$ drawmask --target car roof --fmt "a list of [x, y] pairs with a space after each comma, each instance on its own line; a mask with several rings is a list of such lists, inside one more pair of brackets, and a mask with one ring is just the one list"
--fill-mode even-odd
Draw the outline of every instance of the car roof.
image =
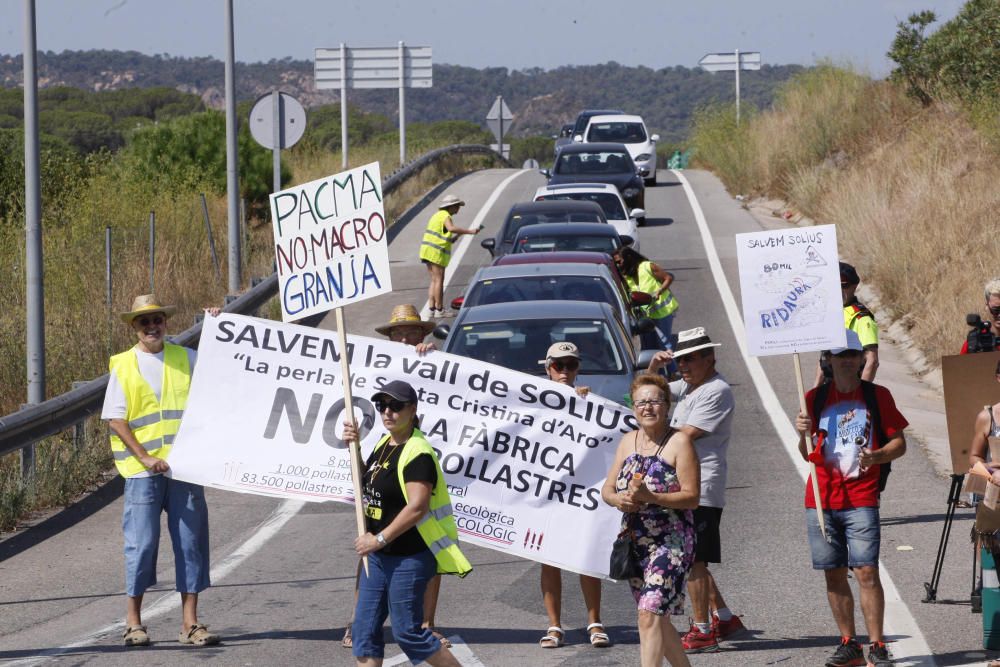
[[480, 269], [475, 276], [470, 284], [490, 280], [520, 278], [534, 276], [603, 277], [605, 270], [602, 263], [564, 262], [562, 263], [514, 263], [503, 265], [492, 265]]
[[621, 122], [640, 123], [645, 124], [641, 116], [622, 114], [604, 114], [602, 115], [594, 116], [590, 118], [590, 123], [611, 122]]
[[543, 252], [512, 254], [508, 254], [496, 259], [492, 266], [504, 266], [520, 264], [567, 263], [592, 263], [610, 266], [613, 261], [608, 253], [585, 251], [555, 251], [551, 252]]
[[592, 117], [602, 115], [622, 115], [625, 113], [620, 110], [614, 109], [585, 109], [580, 112], [577, 117], [578, 119], [583, 116], [588, 116]]
[[611, 142], [595, 142], [591, 143], [575, 143], [563, 145], [560, 149], [560, 155], [564, 154], [597, 152], [623, 152], [627, 154], [628, 150], [624, 144]]
[[571, 183], [567, 183], [552, 185], [541, 186], [536, 192], [536, 196], [549, 192], [554, 193], [568, 191], [579, 191], [583, 192], [598, 191], [609, 191], [618, 194], [618, 189], [614, 185], [607, 183], [585, 182], [575, 182]]
[[528, 225], [519, 229], [514, 239], [530, 236], [599, 236], [617, 237], [618, 233], [612, 225], [606, 225], [590, 223], [572, 223], [545, 223]]
[[508, 217], [520, 214], [555, 212], [582, 212], [597, 213], [604, 219], [604, 212], [600, 205], [594, 202], [588, 201], [560, 200], [535, 202], [535, 201], [514, 204], [508, 212]]
[[549, 301], [517, 301], [468, 307], [461, 310], [455, 326], [483, 322], [527, 320], [528, 319], [567, 319], [571, 318], [594, 319], [613, 319], [617, 317], [613, 308], [605, 302], [548, 300]]

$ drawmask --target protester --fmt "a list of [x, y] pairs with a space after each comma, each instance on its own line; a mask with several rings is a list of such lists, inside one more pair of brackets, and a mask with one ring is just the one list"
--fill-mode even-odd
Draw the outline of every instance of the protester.
[[[845, 262], [840, 262], [841, 291], [844, 310], [844, 326], [858, 334], [864, 349], [864, 361], [861, 371], [861, 379], [873, 383], [879, 365], [878, 344], [879, 328], [870, 310], [856, 298], [856, 291], [860, 282], [860, 278], [854, 266]], [[817, 369], [815, 387], [828, 380], [830, 375], [828, 359], [824, 354]]]
[[[986, 317], [982, 320], [989, 325], [989, 331], [994, 337], [994, 350], [1000, 350], [1000, 277], [989, 280], [984, 286], [985, 305], [987, 312]], [[965, 354], [969, 353], [969, 341], [967, 337], [962, 346], [959, 354]], [[988, 349], [980, 351], [990, 351]]]
[[454, 225], [452, 218], [465, 203], [452, 193], [444, 196], [437, 212], [431, 216], [424, 234], [419, 251], [419, 258], [427, 266], [430, 278], [428, 290], [428, 302], [432, 318], [453, 317], [455, 312], [443, 308], [444, 271], [450, 261], [452, 245], [459, 234], [477, 234], [481, 228], [461, 228]]
[[602, 489], [602, 497], [605, 502], [623, 512], [622, 530], [631, 530], [645, 577], [632, 579], [629, 583], [638, 608], [641, 661], [643, 667], [659, 666], [665, 657], [671, 665], [682, 667], [690, 665], [679, 636], [668, 615], [681, 615], [684, 609], [685, 581], [695, 556], [695, 532], [692, 511], [699, 503], [700, 472], [697, 455], [690, 436], [667, 425], [670, 403], [670, 389], [665, 379], [656, 374], [641, 374], [633, 381], [630, 392], [634, 413], [640, 428], [623, 436], [619, 442], [614, 461]]
[[[897, 409], [887, 388], [862, 381], [858, 375], [863, 362], [864, 346], [858, 334], [848, 328], [846, 347], [831, 350], [832, 384], [810, 390], [806, 396], [807, 413], [800, 413], [796, 420], [801, 455], [815, 464], [815, 472], [822, 503], [826, 537], [821, 533], [811, 481], [807, 479], [805, 496], [806, 518], [813, 568], [824, 571], [828, 600], [841, 637], [840, 643], [826, 663], [827, 667], [866, 664], [864, 649], [856, 637], [854, 599], [848, 580], [848, 567], [857, 582], [870, 645], [866, 663], [874, 667], [884, 667], [892, 664], [883, 637], [884, 595], [878, 568], [880, 541], [879, 506], [883, 466], [904, 454], [906, 447], [904, 432], [907, 422]], [[815, 452], [808, 454], [805, 438], [819, 436]]]
[[167, 319], [176, 311], [174, 306], [162, 306], [153, 294], [136, 296], [131, 310], [119, 316], [135, 333], [137, 345], [110, 358], [110, 373], [102, 413], [111, 431], [111, 447], [117, 471], [125, 478], [123, 522], [126, 590], [126, 621], [123, 639], [125, 646], [149, 646], [148, 628], [141, 621], [141, 607], [145, 591], [157, 583], [156, 572], [161, 512], [166, 511], [175, 564], [175, 585], [182, 601], [181, 644], [196, 646], [217, 644], [221, 639], [198, 620], [198, 594], [209, 586], [209, 529], [207, 508], [203, 487], [166, 477], [168, 456], [186, 406], [189, 387], [196, 360], [196, 351], [166, 342]]
[[[989, 448], [989, 437], [1000, 438], [1000, 402], [992, 405], [987, 405], [978, 413], [975, 421], [973, 438], [970, 448], [969, 464], [971, 469], [977, 463], [982, 463], [990, 468], [993, 473], [993, 480], [994, 484], [1000, 484], [1000, 469], [996, 469], [1000, 462], [991, 463]], [[998, 362], [995, 371], [995, 378], [1000, 384], [1000, 362]]]
[[614, 256], [614, 260], [629, 290], [649, 293], [652, 297], [651, 303], [645, 307], [645, 314], [656, 324], [656, 330], [644, 332], [640, 335], [642, 349], [671, 349], [672, 324], [678, 307], [677, 301], [670, 289], [674, 276], [630, 247], [624, 246]]
[[650, 367], [651, 373], [671, 358], [677, 363], [681, 379], [670, 384], [671, 400], [677, 404], [670, 425], [685, 433], [694, 441], [700, 464], [700, 501], [694, 515], [697, 536], [695, 560], [688, 579], [688, 593], [691, 599], [693, 622], [682, 640], [686, 653], [715, 652], [720, 650], [719, 641], [735, 638], [746, 630], [740, 618], [730, 611], [707, 564], [720, 563], [722, 553], [720, 527], [725, 500], [728, 448], [735, 404], [730, 385], [717, 370], [714, 348], [721, 344], [712, 343], [703, 327], [679, 332], [676, 349], [658, 353]]
[[[549, 627], [539, 643], [542, 648], [558, 648], [564, 645], [565, 634], [561, 621], [562, 569], [542, 563], [540, 582], [544, 606], [549, 619]], [[570, 342], [558, 342], [551, 345], [546, 354], [546, 358], [538, 363], [544, 364], [549, 379], [573, 388], [580, 369], [580, 354], [576, 345]], [[601, 579], [580, 574], [580, 584], [587, 610], [588, 620], [587, 632], [592, 646], [600, 648], [611, 646], [610, 638], [600, 616], [601, 594]], [[577, 393], [585, 397], [589, 392], [588, 387], [576, 387]]]
[[[361, 574], [353, 626], [353, 653], [359, 666], [381, 666], [384, 655], [383, 625], [391, 609], [391, 623], [394, 638], [411, 662], [427, 661], [432, 666], [456, 667], [460, 664], [423, 623], [423, 602], [428, 581], [437, 573], [464, 576], [473, 569], [458, 547], [457, 530], [443, 473], [435, 452], [418, 427], [416, 391], [408, 383], [397, 380], [388, 383], [371, 398], [388, 434], [381, 438], [366, 462], [362, 480], [364, 510], [367, 532], [355, 539], [355, 549], [359, 556], [368, 556], [368, 570]], [[342, 439], [356, 442], [358, 433], [355, 423], [346, 422]]]

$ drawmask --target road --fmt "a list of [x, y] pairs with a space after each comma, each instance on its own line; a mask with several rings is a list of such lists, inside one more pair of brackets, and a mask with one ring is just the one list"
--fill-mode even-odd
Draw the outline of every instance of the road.
[[[0, 660], [13, 664], [122, 665], [198, 664], [207, 660], [227, 665], [353, 664], [349, 651], [338, 646], [353, 603], [352, 509], [344, 505], [299, 503], [209, 490], [215, 586], [202, 595], [201, 616], [225, 640], [221, 646], [194, 650], [175, 642], [181, 619], [172, 588], [172, 558], [165, 538], [160, 553], [160, 585], [147, 593], [145, 618], [155, 645], [145, 650], [120, 647], [123, 602], [120, 483], [113, 483], [76, 508], [0, 545]], [[661, 173], [659, 186], [646, 190], [647, 226], [639, 230], [644, 253], [673, 272], [680, 308], [674, 330], [703, 326], [723, 346], [716, 351], [720, 369], [734, 387], [737, 405], [730, 456], [727, 504], [722, 523], [724, 564], [712, 568], [730, 606], [752, 631], [742, 640], [726, 644], [720, 654], [692, 656], [693, 665], [821, 665], [837, 641], [821, 575], [811, 569], [804, 525], [803, 484], [797, 464], [789, 454], [790, 420], [798, 405], [791, 360], [786, 356], [747, 361], [740, 351], [732, 321], [739, 293], [733, 234], [761, 229], [708, 172]], [[900, 664], [945, 666], [983, 663], [980, 616], [971, 614], [968, 602], [971, 575], [970, 514], [958, 514], [939, 591], [952, 604], [921, 604], [941, 530], [949, 484], [915, 442], [894, 468], [883, 503], [882, 556], [887, 584], [887, 631]], [[601, 650], [586, 645], [584, 610], [575, 575], [564, 576], [564, 626], [568, 631], [566, 647], [543, 651], [536, 645], [547, 624], [538, 590], [538, 565], [470, 546], [466, 550], [476, 569], [466, 580], [445, 580], [436, 623], [456, 642], [464, 665], [636, 665], [639, 657], [634, 604], [625, 584], [604, 584], [603, 619], [616, 646]], [[469, 246], [451, 276], [445, 298], [459, 295], [477, 267], [490, 261], [477, 242], [494, 233], [510, 204], [528, 199], [544, 179], [533, 171], [487, 170], [468, 175], [447, 187], [469, 202], [455, 220], [460, 226], [479, 221], [486, 230], [476, 238], [461, 237]], [[393, 236], [390, 247], [395, 292], [348, 309], [349, 331], [370, 336], [396, 303], [425, 304], [427, 275], [415, 254], [430, 208], [419, 212]], [[407, 664], [395, 644], [388, 645], [386, 664]], [[680, 179], [686, 178], [704, 216], [702, 225]], [[804, 366], [811, 369], [816, 358], [805, 355]], [[686, 618], [677, 617], [674, 625], [686, 629]]]

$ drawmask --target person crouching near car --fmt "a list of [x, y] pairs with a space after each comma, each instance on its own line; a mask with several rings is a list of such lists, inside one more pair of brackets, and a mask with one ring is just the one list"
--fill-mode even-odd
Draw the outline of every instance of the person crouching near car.
[[675, 667], [686, 667], [690, 664], [679, 636], [668, 615], [682, 615], [684, 610], [686, 578], [695, 558], [695, 530], [693, 511], [700, 502], [700, 465], [692, 438], [682, 430], [669, 427], [670, 388], [663, 376], [646, 373], [635, 377], [630, 392], [634, 414], [641, 428], [622, 436], [601, 493], [605, 502], [623, 512], [622, 530], [631, 531], [644, 578], [632, 578], [629, 583], [638, 608], [638, 626], [642, 667], [658, 667], [664, 658]]
[[[458, 547], [457, 529], [442, 470], [434, 450], [418, 427], [416, 391], [408, 383], [397, 380], [388, 383], [371, 398], [388, 434], [380, 438], [365, 464], [362, 482], [364, 510], [367, 532], [355, 539], [355, 550], [359, 556], [368, 556], [368, 570], [361, 574], [353, 627], [353, 653], [359, 666], [381, 666], [384, 655], [383, 625], [391, 609], [391, 622], [394, 639], [412, 663], [425, 661], [434, 667], [458, 667], [460, 663], [423, 622], [423, 605], [427, 584], [435, 574], [455, 574], [464, 578], [473, 568]], [[346, 442], [358, 439], [357, 425], [346, 421], [343, 437]]]

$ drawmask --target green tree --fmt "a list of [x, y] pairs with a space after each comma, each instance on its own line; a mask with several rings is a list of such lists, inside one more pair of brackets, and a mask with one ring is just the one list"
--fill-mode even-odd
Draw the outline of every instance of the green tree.
[[897, 32], [887, 56], [899, 65], [891, 74], [892, 80], [905, 83], [908, 93], [917, 99], [925, 106], [930, 104], [932, 100], [930, 90], [935, 67], [928, 52], [926, 30], [929, 25], [937, 20], [934, 11], [926, 10], [910, 15], [906, 22], [900, 22], [897, 27]]

